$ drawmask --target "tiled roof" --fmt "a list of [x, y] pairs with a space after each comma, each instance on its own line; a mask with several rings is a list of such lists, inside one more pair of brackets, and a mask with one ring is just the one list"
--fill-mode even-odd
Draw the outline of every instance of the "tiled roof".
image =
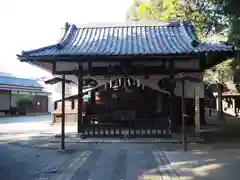
[[78, 55], [119, 55], [157, 55], [180, 54], [215, 51], [232, 51], [233, 47], [225, 44], [218, 44], [200, 43], [196, 36], [193, 24], [185, 21], [175, 21], [173, 22], [167, 21], [161, 22], [133, 22], [128, 24], [96, 25], [79, 26], [66, 24], [61, 40], [54, 45], [49, 46], [34, 50], [23, 52], [20, 56], [39, 56]]
[[18, 78], [14, 77], [2, 76], [0, 76], [0, 85], [10, 85], [14, 86], [14, 85], [18, 86], [33, 87], [40, 88], [42, 87], [37, 81], [29, 79]]

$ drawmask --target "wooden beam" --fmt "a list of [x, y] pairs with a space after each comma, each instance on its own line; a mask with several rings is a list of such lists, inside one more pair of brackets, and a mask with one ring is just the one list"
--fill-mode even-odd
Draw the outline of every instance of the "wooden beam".
[[[141, 68], [135, 67], [137, 66], [132, 66], [132, 67], [128, 69], [127, 75], [144, 75], [148, 74], [149, 75], [157, 75], [170, 74], [170, 72], [176, 74], [183, 72], [187, 73], [204, 72], [200, 69], [175, 69], [170, 67], [167, 69], [162, 66], [144, 66]], [[108, 67], [92, 67], [92, 70], [91, 75], [93, 76], [102, 75], [111, 76], [118, 75], [122, 75], [126, 74], [121, 66], [114, 66], [110, 72]], [[74, 71], [59, 71], [55, 73], [59, 75], [65, 74], [66, 75], [71, 75], [76, 74], [76, 73], [75, 69]], [[87, 70], [83, 70], [83, 75], [89, 75], [89, 71]]]
[[78, 71], [76, 68], [76, 70], [62, 71], [57, 71], [56, 70], [55, 75], [77, 75], [78, 77]]

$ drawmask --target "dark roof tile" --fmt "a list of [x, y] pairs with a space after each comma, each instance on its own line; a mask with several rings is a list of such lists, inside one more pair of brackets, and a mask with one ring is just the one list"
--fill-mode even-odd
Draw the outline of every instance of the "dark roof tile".
[[97, 25], [79, 26], [78, 29], [75, 25], [67, 26], [62, 38], [57, 44], [30, 51], [23, 52], [21, 56], [47, 56], [70, 55], [143, 55], [155, 55], [178, 54], [217, 51], [232, 51], [233, 46], [224, 44], [212, 44], [200, 43], [197, 38], [195, 33], [195, 29], [192, 23], [181, 21], [167, 22], [135, 22], [123, 24], [105, 25]]

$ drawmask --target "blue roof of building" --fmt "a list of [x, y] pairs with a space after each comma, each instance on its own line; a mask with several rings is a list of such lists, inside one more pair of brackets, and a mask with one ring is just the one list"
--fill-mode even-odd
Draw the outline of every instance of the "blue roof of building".
[[36, 80], [28, 79], [20, 78], [12, 77], [4, 76], [0, 76], [0, 85], [14, 85], [18, 86], [33, 87], [41, 88], [43, 86], [39, 84]]
[[217, 44], [203, 43], [199, 42], [195, 32], [195, 28], [193, 24], [185, 21], [158, 21], [156, 22], [133, 22], [126, 24], [90, 25], [78, 27], [75, 25], [66, 24], [62, 37], [59, 42], [53, 45], [30, 51], [24, 51], [20, 57], [61, 56], [67, 55], [86, 56], [126, 55], [167, 55], [187, 54], [203, 52], [214, 52], [222, 51], [233, 52], [233, 46], [225, 44]]

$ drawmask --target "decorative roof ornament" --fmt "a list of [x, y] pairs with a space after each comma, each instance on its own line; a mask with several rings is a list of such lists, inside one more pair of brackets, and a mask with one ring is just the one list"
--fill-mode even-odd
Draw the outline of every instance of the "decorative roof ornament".
[[67, 21], [65, 24], [65, 31], [63, 36], [61, 40], [59, 40], [61, 41], [57, 43], [56, 47], [59, 51], [60, 50], [64, 49], [64, 46], [71, 41], [71, 40], [74, 36], [77, 29], [76, 25], [70, 25]]

